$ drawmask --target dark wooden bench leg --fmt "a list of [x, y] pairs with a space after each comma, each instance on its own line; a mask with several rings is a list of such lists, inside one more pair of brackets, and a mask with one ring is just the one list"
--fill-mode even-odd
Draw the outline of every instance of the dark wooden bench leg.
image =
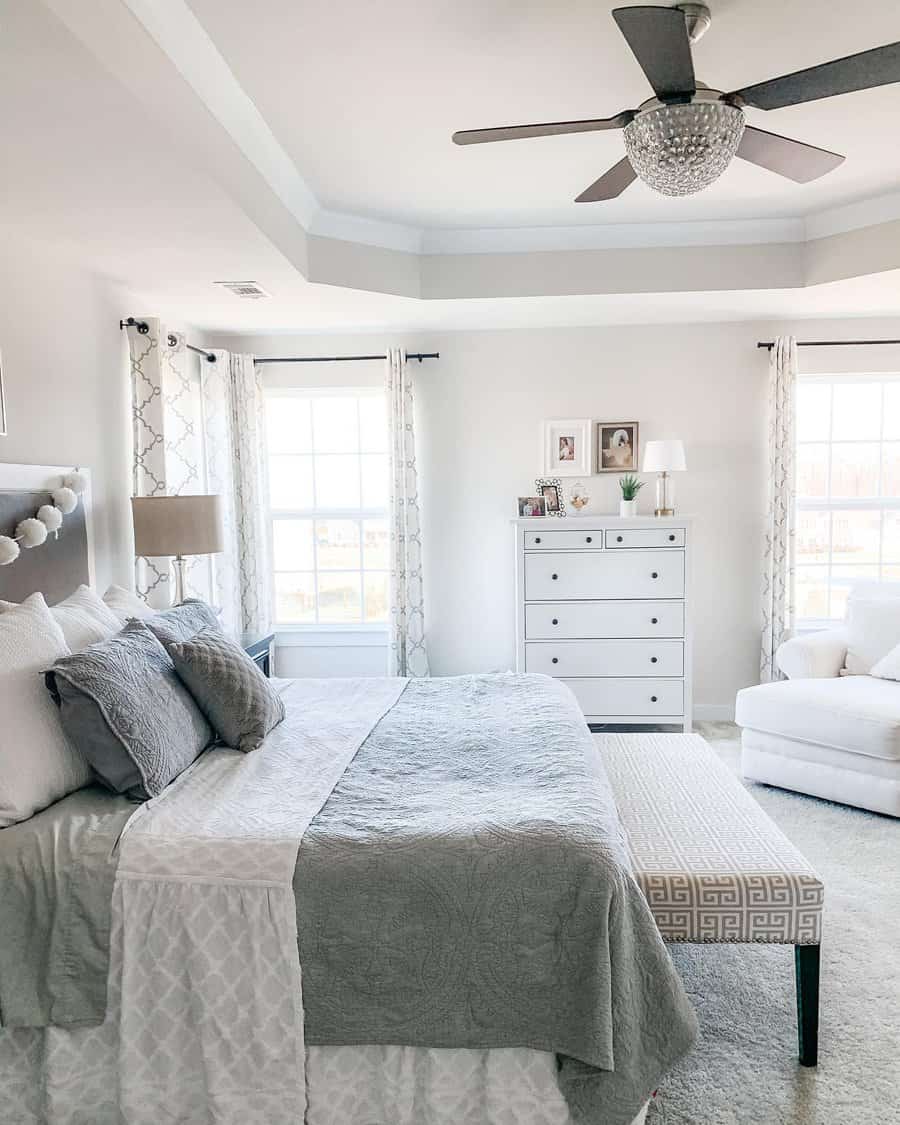
[[817, 1065], [818, 1047], [820, 954], [820, 945], [796, 945], [795, 950], [795, 968], [799, 1053], [799, 1060], [802, 1066], [812, 1067]]

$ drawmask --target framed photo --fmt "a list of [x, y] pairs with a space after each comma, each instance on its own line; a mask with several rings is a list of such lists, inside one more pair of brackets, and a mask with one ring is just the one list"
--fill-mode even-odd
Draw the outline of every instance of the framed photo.
[[518, 497], [518, 514], [520, 518], [526, 518], [543, 517], [547, 515], [547, 506], [545, 497], [542, 495], [527, 497]]
[[538, 494], [544, 498], [546, 503], [546, 514], [550, 516], [565, 517], [566, 514], [560, 479], [556, 478], [540, 478], [535, 481], [535, 486]]
[[543, 423], [542, 437], [544, 472], [549, 477], [578, 476], [590, 475], [592, 471], [591, 428], [590, 418], [576, 420], [550, 420]]
[[7, 436], [7, 421], [4, 394], [3, 382], [2, 355], [0, 355], [0, 436]]
[[597, 461], [598, 472], [638, 472], [638, 422], [603, 423], [599, 422], [596, 427]]

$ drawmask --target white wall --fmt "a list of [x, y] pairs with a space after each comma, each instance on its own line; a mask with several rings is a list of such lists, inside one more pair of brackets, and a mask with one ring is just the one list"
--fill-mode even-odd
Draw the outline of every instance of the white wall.
[[[510, 668], [514, 662], [514, 582], [511, 523], [517, 495], [528, 492], [542, 470], [539, 433], [544, 418], [571, 417], [640, 422], [640, 442], [674, 435], [685, 440], [689, 470], [677, 480], [677, 509], [697, 516], [694, 560], [695, 650], [695, 699], [700, 717], [726, 717], [731, 711], [736, 690], [758, 680], [760, 565], [766, 483], [765, 456], [766, 353], [754, 345], [782, 330], [807, 339], [900, 336], [898, 322], [856, 320], [779, 325], [753, 324], [543, 329], [391, 336], [223, 338], [222, 344], [264, 355], [319, 355], [367, 353], [397, 342], [412, 350], [440, 351], [441, 359], [416, 365], [419, 463], [425, 524], [426, 611], [431, 663], [436, 675]], [[312, 385], [361, 383], [381, 379], [379, 364], [269, 366], [268, 381]], [[802, 351], [805, 370], [900, 369], [900, 349], [838, 349]], [[352, 674], [372, 665], [375, 653], [347, 651], [337, 657], [311, 649], [281, 655], [280, 670], [337, 666]], [[617, 500], [615, 475], [589, 477], [590, 512], [612, 512]], [[641, 497], [642, 511], [653, 511], [652, 477]]]
[[8, 436], [0, 438], [0, 462], [88, 466], [92, 470], [97, 583], [103, 588], [112, 581], [128, 585], [133, 573], [128, 499], [130, 494], [130, 427], [127, 346], [117, 320], [134, 312], [125, 293], [87, 273], [65, 257], [0, 230], [0, 343], [8, 420]]

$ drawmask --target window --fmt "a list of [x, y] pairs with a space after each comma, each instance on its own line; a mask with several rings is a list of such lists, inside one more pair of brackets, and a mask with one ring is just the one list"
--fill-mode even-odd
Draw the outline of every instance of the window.
[[900, 374], [883, 375], [845, 375], [799, 378], [797, 394], [797, 475], [796, 614], [799, 624], [813, 626], [844, 618], [849, 590], [859, 581], [900, 581]]
[[266, 392], [267, 435], [270, 496], [274, 618], [279, 627], [385, 626], [388, 610], [388, 434], [383, 391], [375, 388], [347, 390], [272, 390]]

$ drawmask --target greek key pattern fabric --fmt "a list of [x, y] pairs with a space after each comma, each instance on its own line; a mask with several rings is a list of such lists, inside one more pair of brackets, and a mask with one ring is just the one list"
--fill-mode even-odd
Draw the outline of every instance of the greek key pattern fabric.
[[794, 337], [777, 337], [770, 353], [768, 393], [768, 501], [766, 518], [762, 588], [762, 611], [763, 625], [761, 645], [760, 680], [766, 682], [783, 678], [774, 659], [777, 649], [789, 636], [793, 621], [794, 598], [795, 388], [798, 366], [796, 341]]
[[813, 869], [724, 766], [700, 736], [667, 734], [611, 734], [597, 736], [628, 838], [635, 874], [664, 939], [673, 942], [757, 942], [798, 944], [820, 943], [825, 888]]
[[389, 661], [391, 675], [415, 677], [429, 675], [425, 633], [421, 529], [415, 448], [413, 385], [404, 350], [388, 349], [386, 365], [386, 392], [388, 405], [391, 496], [389, 525], [391, 562], [390, 591], [391, 596]]

